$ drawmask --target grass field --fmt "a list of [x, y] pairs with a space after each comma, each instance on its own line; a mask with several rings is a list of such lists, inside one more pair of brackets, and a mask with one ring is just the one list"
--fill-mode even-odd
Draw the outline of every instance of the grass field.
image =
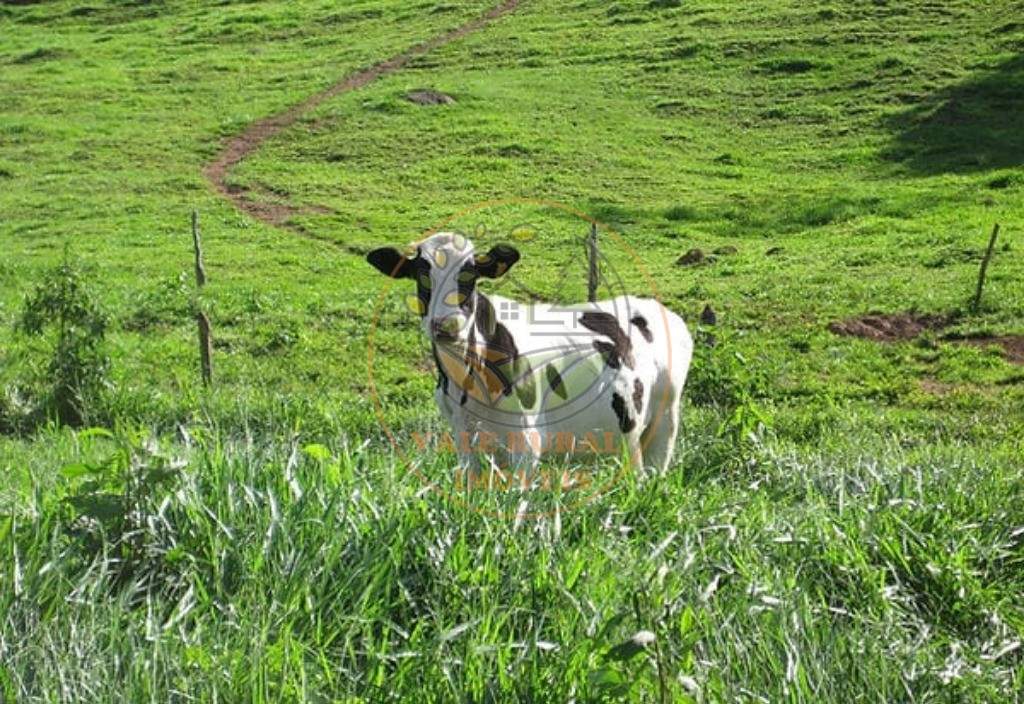
[[[1024, 263], [1020, 233], [1024, 185], [1024, 9], [1019, 2], [723, 3], [675, 1], [524, 0], [514, 11], [356, 90], [327, 99], [231, 169], [226, 184], [254, 205], [240, 212], [202, 174], [228, 138], [356, 73], [472, 20], [491, 2], [167, 2], [0, 4], [0, 701], [627, 702], [1015, 702], [1024, 698], [1024, 371], [999, 342], [1024, 336]], [[403, 296], [362, 261], [371, 246], [408, 244], [442, 223], [491, 239], [519, 239], [518, 286], [549, 300], [579, 300], [586, 291], [580, 254], [589, 223], [574, 211], [598, 219], [614, 287], [658, 295], [695, 327], [705, 304], [717, 309], [716, 345], [698, 345], [675, 466], [664, 477], [624, 478], [587, 504], [537, 518], [503, 519], [523, 497], [491, 491], [457, 504], [430, 490], [400, 460], [388, 437], [444, 428], [432, 402], [429, 355]], [[50, 338], [25, 335], [24, 306], [37, 284], [65, 258], [78, 263], [107, 322], [105, 382], [76, 430], [46, 420]], [[833, 333], [829, 325], [870, 314], [943, 321], [943, 327], [884, 343]], [[198, 304], [214, 322], [215, 385], [200, 385], [193, 315]], [[194, 292], [189, 216], [199, 211], [210, 285]], [[455, 458], [404, 446], [421, 475], [444, 482]], [[1002, 225], [980, 308], [969, 303], [993, 223]], [[419, 106], [404, 98], [414, 88], [439, 89], [456, 102]], [[696, 248], [706, 256], [691, 266], [676, 261]], [[366, 368], [373, 331], [373, 381]]]

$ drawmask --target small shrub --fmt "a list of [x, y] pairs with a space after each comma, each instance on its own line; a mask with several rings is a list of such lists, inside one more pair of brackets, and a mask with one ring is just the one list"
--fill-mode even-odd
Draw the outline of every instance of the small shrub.
[[96, 302], [87, 279], [80, 265], [74, 262], [66, 250], [63, 262], [47, 273], [27, 299], [17, 327], [29, 337], [48, 337], [52, 348], [47, 371], [48, 390], [39, 411], [65, 425], [79, 426], [86, 422], [90, 410], [97, 401], [101, 392], [108, 384], [109, 359], [104, 348], [108, 318]]
[[751, 459], [766, 430], [772, 427], [772, 416], [763, 402], [768, 396], [769, 384], [767, 375], [757, 360], [750, 360], [735, 348], [734, 338], [726, 331], [716, 329], [715, 335], [701, 327], [698, 331], [693, 368], [687, 384], [686, 397], [690, 402], [711, 407], [723, 418], [716, 429], [717, 438], [729, 444], [735, 456], [744, 465]]
[[104, 563], [117, 583], [126, 584], [130, 580], [148, 588], [159, 584], [165, 587], [174, 587], [179, 577], [168, 567], [185, 556], [166, 520], [158, 516], [161, 507], [177, 480], [184, 462], [163, 451], [156, 439], [143, 432], [123, 432], [116, 434], [101, 428], [80, 430], [77, 437], [86, 447], [98, 441], [113, 445], [111, 451], [100, 461], [68, 464], [60, 469], [66, 483], [60, 494], [60, 507], [70, 536], [74, 538], [85, 564]]
[[768, 377], [755, 361], [749, 359], [736, 348], [735, 336], [725, 329], [700, 327], [697, 332], [693, 368], [687, 382], [686, 391], [687, 398], [693, 403], [724, 409], [732, 409], [753, 399], [768, 396]]

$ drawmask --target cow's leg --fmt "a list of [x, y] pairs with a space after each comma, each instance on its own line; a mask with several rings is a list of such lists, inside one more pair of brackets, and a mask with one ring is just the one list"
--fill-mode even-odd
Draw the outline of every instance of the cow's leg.
[[508, 468], [514, 471], [531, 470], [539, 466], [540, 458], [539, 436], [540, 430], [534, 427], [524, 426], [518, 429], [509, 431], [505, 439], [504, 448], [508, 461]]
[[439, 384], [435, 394], [435, 400], [441, 412], [448, 420], [452, 428], [452, 439], [454, 443], [460, 468], [468, 471], [479, 472], [482, 467], [478, 450], [476, 429], [470, 421], [463, 409], [446, 392], [448, 386]]
[[644, 458], [645, 454], [641, 439], [641, 435], [639, 431], [635, 430], [624, 435], [623, 437], [628, 454], [628, 460], [632, 469], [642, 469], [644, 466]]
[[479, 472], [482, 466], [479, 453], [475, 451], [464, 451], [460, 449], [458, 452], [458, 459], [460, 467], [465, 470], [473, 472]]
[[660, 416], [654, 419], [653, 424], [644, 431], [642, 442], [645, 465], [660, 473], [666, 470], [673, 454], [678, 431], [680, 414], [678, 396], [674, 399], [670, 398], [666, 407]]

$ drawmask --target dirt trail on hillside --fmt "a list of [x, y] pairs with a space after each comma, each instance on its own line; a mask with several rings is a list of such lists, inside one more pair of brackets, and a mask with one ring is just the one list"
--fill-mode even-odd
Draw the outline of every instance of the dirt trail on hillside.
[[[293, 107], [255, 122], [225, 143], [215, 159], [203, 168], [203, 173], [215, 190], [229, 199], [236, 208], [257, 220], [279, 227], [286, 227], [285, 220], [298, 212], [305, 212], [288, 206], [271, 204], [254, 198], [243, 189], [231, 188], [226, 182], [230, 170], [267, 141], [293, 125], [302, 115], [330, 98], [365, 86], [377, 78], [401, 70], [410, 60], [424, 55], [445, 44], [456, 40], [483, 27], [492, 21], [515, 10], [520, 0], [507, 0], [477, 18], [448, 32], [429, 39], [368, 69], [356, 73]], [[301, 234], [310, 234], [293, 227], [289, 228]]]

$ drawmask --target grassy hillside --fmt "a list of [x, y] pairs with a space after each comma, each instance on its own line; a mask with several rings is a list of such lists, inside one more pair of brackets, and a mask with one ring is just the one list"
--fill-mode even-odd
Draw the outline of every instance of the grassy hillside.
[[[221, 142], [255, 120], [285, 109], [354, 72], [475, 17], [487, 4], [374, 3], [225, 3], [211, 9], [184, 2], [107, 4], [55, 3], [0, 7], [3, 118], [0, 124], [0, 235], [5, 243], [0, 285], [3, 348], [19, 343], [8, 334], [24, 297], [41, 272], [59, 261], [67, 244], [101, 282], [103, 301], [116, 318], [114, 336], [119, 404], [144, 403], [143, 414], [153, 415], [194, 389], [188, 283], [191, 279], [190, 211], [200, 210], [210, 274], [209, 305], [218, 328], [219, 374], [226, 388], [256, 387], [283, 383], [290, 365], [266, 359], [268, 347], [321, 317], [333, 319], [363, 302], [336, 303], [335, 284], [355, 262], [239, 215], [204, 182], [202, 167], [213, 158]], [[348, 334], [334, 325], [306, 354], [320, 361]], [[25, 376], [14, 352], [2, 367], [5, 385]], [[303, 391], [313, 391], [318, 384], [302, 383]]]
[[[970, 348], [880, 362], [874, 349], [824, 332], [833, 320], [874, 311], [963, 312], [992, 222], [1004, 222], [1002, 246], [991, 272], [984, 315], [962, 319], [954, 331], [961, 335], [1021, 333], [1021, 257], [1013, 247], [1020, 195], [1019, 30], [1005, 4], [840, 8], [779, 4], [769, 11], [675, 5], [531, 2], [489, 28], [425, 56], [394, 76], [329, 101], [229, 174], [228, 184], [280, 209], [293, 228], [343, 245], [340, 250], [237, 214], [203, 182], [201, 171], [224, 136], [476, 14], [478, 6], [297, 6], [227, 4], [214, 11], [146, 4], [103, 10], [52, 4], [6, 8], [2, 210], [7, 251], [2, 299], [5, 341], [26, 289], [67, 245], [94, 269], [115, 320], [120, 404], [139, 397], [150, 414], [194, 390], [189, 303], [189, 210], [200, 209], [212, 286], [207, 296], [219, 339], [219, 375], [224, 388], [272, 386], [313, 396], [327, 389], [366, 392], [347, 361], [326, 365], [321, 360], [363, 357], [371, 307], [382, 283], [350, 252], [386, 241], [405, 244], [454, 214], [494, 198], [536, 198], [563, 203], [602, 221], [637, 252], [668, 303], [691, 319], [710, 301], [730, 326], [757, 334], [751, 345], [773, 347], [766, 361], [782, 392], [862, 395], [884, 377], [930, 376], [967, 391], [1015, 378], [1015, 371]], [[588, 224], [549, 208], [527, 209], [481, 214], [495, 236], [526, 220], [541, 234], [520, 273], [536, 287], [566, 265], [560, 255]], [[453, 106], [420, 107], [402, 99], [408, 88], [434, 86], [458, 98]], [[692, 269], [672, 265], [687, 250], [724, 247], [737, 249], [713, 265]], [[625, 266], [625, 287], [650, 287], [635, 266]], [[827, 380], [806, 390], [815, 370], [828, 370]], [[8, 363], [7, 382], [25, 376]]]
[[[1024, 335], [1024, 260], [1019, 236], [1024, 192], [1024, 28], [1020, 2], [723, 3], [656, 1], [526, 0], [512, 13], [362, 88], [325, 101], [228, 172], [227, 186], [255, 206], [239, 212], [202, 175], [228, 138], [349, 76], [478, 16], [489, 2], [170, 2], [0, 4], [0, 687], [0, 701], [700, 701], [1019, 701], [1024, 623], [1024, 373], [998, 340]], [[525, 255], [510, 287], [554, 301], [585, 295], [581, 240], [591, 225], [581, 214], [600, 220], [610, 290], [658, 294], [694, 326], [707, 303], [719, 311], [714, 346], [700, 344], [690, 381], [676, 466], [664, 477], [625, 477], [593, 500], [564, 512], [515, 521], [494, 515], [578, 503], [572, 492], [537, 496], [485, 491], [448, 500], [411, 473], [387, 439], [443, 428], [432, 404], [429, 356], [398, 285], [388, 288], [361, 255], [381, 242], [403, 246], [443, 223], [489, 240], [515, 239]], [[18, 331], [27, 295], [65, 257], [79, 262], [108, 321], [109, 384], [89, 409], [89, 429], [62, 429], [41, 417], [50, 342]], [[886, 343], [835, 334], [829, 325], [874, 312], [945, 325]], [[193, 338], [197, 303], [215, 323], [215, 387], [202, 390]], [[448, 491], [454, 457], [403, 445], [419, 475]], [[189, 213], [199, 210], [211, 284], [199, 295], [193, 290]], [[968, 305], [992, 223], [1003, 225], [980, 309]], [[450, 94], [452, 105], [416, 105], [405, 98], [416, 87]], [[366, 369], [373, 330], [373, 380]]]

